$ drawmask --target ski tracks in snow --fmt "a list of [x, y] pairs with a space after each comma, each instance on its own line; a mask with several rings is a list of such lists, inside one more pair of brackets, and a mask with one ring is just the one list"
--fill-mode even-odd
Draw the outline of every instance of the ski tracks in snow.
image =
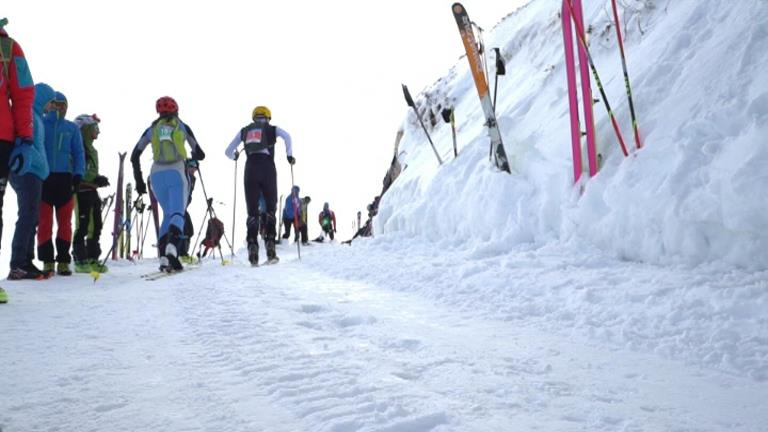
[[[244, 265], [214, 266], [152, 282], [137, 281], [135, 267], [117, 267], [95, 287], [70, 280], [58, 285], [31, 283], [12, 292], [14, 308], [1, 317], [5, 373], [0, 376], [0, 426], [5, 431], [53, 430], [286, 431], [373, 432], [546, 430], [551, 431], [747, 431], [768, 421], [760, 401], [765, 389], [758, 383], [650, 355], [595, 344], [576, 333], [568, 335], [491, 317], [483, 311], [452, 307], [438, 296], [335, 277], [315, 269], [327, 267], [327, 258], [344, 256], [324, 245], [308, 251], [303, 263], [285, 259], [280, 265], [254, 269]], [[397, 263], [393, 253], [383, 252], [368, 256], [379, 264], [368, 269], [371, 274], [384, 262]], [[483, 274], [482, 265], [461, 269], [465, 278]], [[387, 268], [395, 276], [402, 266]], [[426, 264], [438, 272], [437, 261]]]

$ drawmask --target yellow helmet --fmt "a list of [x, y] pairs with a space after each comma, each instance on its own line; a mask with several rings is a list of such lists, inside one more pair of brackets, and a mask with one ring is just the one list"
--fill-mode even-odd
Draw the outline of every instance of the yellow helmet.
[[265, 117], [269, 119], [271, 119], [271, 111], [265, 106], [258, 106], [253, 109], [252, 114], [252, 119], [256, 120], [255, 119], [260, 116]]

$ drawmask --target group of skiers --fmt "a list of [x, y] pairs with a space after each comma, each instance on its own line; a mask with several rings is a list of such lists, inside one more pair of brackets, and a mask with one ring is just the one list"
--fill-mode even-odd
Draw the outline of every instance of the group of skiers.
[[[309, 245], [308, 230], [308, 207], [311, 201], [311, 196], [299, 197], [300, 189], [297, 185], [293, 186], [290, 194], [286, 199], [284, 208], [282, 213], [283, 225], [285, 230], [282, 236], [283, 239], [290, 239], [291, 226], [295, 227], [295, 241], [300, 241], [304, 246]], [[336, 218], [335, 213], [331, 210], [328, 202], [324, 202], [323, 209], [319, 214], [318, 221], [322, 230], [322, 234], [314, 241], [322, 243], [327, 235], [332, 241], [336, 232]]]
[[[57, 274], [68, 277], [73, 271], [81, 273], [107, 272], [99, 240], [102, 228], [102, 200], [97, 190], [110, 185], [109, 180], [99, 173], [99, 156], [93, 142], [98, 139], [100, 119], [94, 114], [82, 114], [73, 121], [66, 120], [68, 99], [45, 83], [34, 84], [22, 47], [8, 35], [4, 28], [7, 19], [0, 20], [0, 92], [5, 96], [0, 103], [0, 238], [2, 234], [2, 205], [6, 186], [9, 182], [16, 192], [19, 210], [12, 245], [9, 280], [45, 279]], [[159, 270], [171, 272], [183, 270], [182, 257], [188, 253], [191, 223], [187, 209], [195, 179], [193, 173], [205, 156], [190, 127], [179, 118], [179, 106], [173, 98], [165, 96], [157, 100], [155, 106], [158, 116], [143, 133], [132, 151], [131, 160], [136, 191], [140, 196], [148, 192], [139, 157], [150, 146], [153, 160], [147, 181], [164, 215], [158, 231]], [[249, 262], [258, 266], [259, 254], [258, 235], [262, 235], [269, 264], [279, 261], [275, 248], [276, 241], [277, 175], [274, 147], [279, 137], [284, 142], [288, 164], [295, 165], [291, 137], [285, 130], [271, 124], [272, 112], [266, 106], [258, 106], [251, 112], [251, 122], [239, 130], [224, 153], [235, 162], [243, 152], [246, 156], [244, 179], [247, 214], [246, 228]], [[304, 244], [308, 244], [307, 216], [310, 197], [299, 198], [299, 186], [294, 186], [282, 216], [286, 231], [282, 238], [289, 238], [290, 226], [294, 225]], [[326, 202], [318, 219], [324, 234], [333, 239], [337, 228], [335, 215]], [[43, 269], [34, 266], [35, 244]], [[0, 287], [0, 303], [7, 302], [7, 294]], [[74, 233], [72, 229], [72, 212], [77, 214]], [[54, 215], [58, 229], [54, 238], [53, 229]]]
[[[109, 185], [108, 179], [98, 173], [98, 154], [93, 145], [99, 134], [98, 117], [94, 115], [79, 115], [74, 122], [65, 119], [69, 102], [63, 94], [42, 83], [35, 85], [21, 46], [8, 35], [4, 28], [8, 21], [3, 18], [0, 22], [0, 91], [5, 96], [0, 103], [0, 215], [7, 184], [11, 184], [17, 195], [18, 214], [12, 242], [9, 280], [44, 279], [56, 273], [66, 276], [72, 274], [70, 249], [73, 249], [77, 270], [106, 271], [96, 260], [101, 253], [98, 244], [101, 226], [100, 199], [95, 189]], [[78, 216], [74, 237], [72, 230], [72, 214], [77, 204]], [[43, 262], [42, 270], [33, 265], [36, 245], [38, 258]], [[0, 287], [0, 303], [7, 302], [7, 295]], [[58, 228], [54, 239], [53, 228], [54, 214]], [[0, 237], [2, 234], [2, 218], [0, 217]]]

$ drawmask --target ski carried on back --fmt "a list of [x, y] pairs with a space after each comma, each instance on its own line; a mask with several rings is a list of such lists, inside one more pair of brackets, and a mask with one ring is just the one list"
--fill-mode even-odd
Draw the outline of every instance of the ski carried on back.
[[454, 3], [452, 9], [466, 52], [472, 74], [479, 96], [486, 121], [497, 167], [502, 170], [511, 173], [510, 165], [503, 144], [486, 78], [484, 72], [480, 54], [469, 17], [465, 8], [459, 3]]

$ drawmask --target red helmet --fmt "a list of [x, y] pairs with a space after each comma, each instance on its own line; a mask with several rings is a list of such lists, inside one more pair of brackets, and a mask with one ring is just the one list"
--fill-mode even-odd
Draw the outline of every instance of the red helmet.
[[168, 96], [163, 96], [157, 100], [156, 105], [156, 110], [158, 114], [172, 114], [178, 112], [178, 106], [175, 100]]

